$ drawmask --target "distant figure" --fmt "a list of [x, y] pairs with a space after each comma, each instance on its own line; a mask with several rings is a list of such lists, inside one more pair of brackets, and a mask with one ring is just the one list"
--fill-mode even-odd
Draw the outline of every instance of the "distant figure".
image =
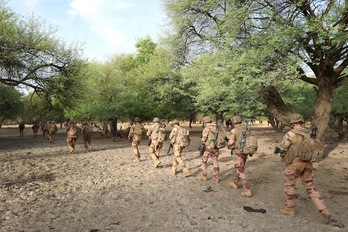
[[92, 149], [91, 143], [92, 133], [92, 129], [88, 123], [86, 121], [85, 124], [84, 122], [82, 126], [82, 130], [81, 132], [83, 136], [84, 145], [85, 149], [85, 153], [90, 152]]
[[74, 122], [70, 122], [68, 126], [66, 127], [67, 139], [67, 144], [70, 154], [74, 153], [75, 149], [75, 143], [77, 139], [77, 133], [78, 131], [76, 126]]
[[35, 137], [37, 137], [37, 135], [39, 128], [39, 124], [37, 122], [33, 122], [32, 129], [34, 138]]
[[165, 136], [166, 126], [164, 123], [160, 123], [160, 119], [156, 116], [153, 120], [153, 125], [150, 126], [147, 132], [147, 136], [151, 139], [149, 146], [149, 154], [151, 158], [152, 158], [154, 163], [154, 167], [156, 168], [160, 165], [161, 161], [159, 159], [159, 154], [162, 147], [163, 143], [165, 140]]
[[48, 134], [48, 128], [47, 130], [49, 121], [45, 122], [42, 122], [40, 126], [41, 127], [41, 131], [44, 138], [46, 138], [46, 137]]
[[19, 128], [20, 137], [23, 137], [25, 126], [25, 124], [22, 120], [19, 124], [18, 128]]
[[54, 144], [55, 140], [55, 134], [58, 130], [58, 128], [55, 122], [56, 121], [51, 121], [47, 126], [48, 134], [48, 138], [50, 142], [50, 143]]
[[143, 134], [145, 130], [143, 125], [139, 117], [135, 117], [133, 124], [130, 128], [128, 136], [129, 139], [132, 139], [132, 149], [135, 156], [135, 158], [134, 162], [139, 162], [140, 160], [140, 155], [139, 151], [138, 146], [139, 145]]

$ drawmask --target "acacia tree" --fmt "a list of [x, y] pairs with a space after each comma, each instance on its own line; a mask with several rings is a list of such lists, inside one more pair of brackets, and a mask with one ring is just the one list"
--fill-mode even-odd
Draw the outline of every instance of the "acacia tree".
[[[266, 65], [262, 62], [258, 62], [255, 56], [250, 61], [249, 67], [257, 67], [257, 74], [262, 74], [262, 69], [267, 72], [283, 66], [282, 62], [287, 61], [297, 70], [296, 77], [315, 86], [317, 90], [317, 100], [313, 120], [319, 127], [318, 137], [321, 138], [327, 128], [332, 107], [333, 92], [347, 76], [344, 72], [348, 64], [347, 53], [347, 43], [348, 7], [346, 1], [335, 1], [323, 0], [319, 1], [305, 0], [280, 1], [276, 0], [231, 1], [227, 0], [215, 1], [206, 1], [192, 0], [176, 1], [166, 0], [165, 3], [170, 16], [176, 27], [176, 44], [183, 44], [178, 50], [182, 56], [189, 57], [204, 50], [211, 52], [221, 49], [233, 51], [237, 48], [251, 49], [255, 51], [262, 51], [267, 53]], [[284, 109], [274, 116], [279, 118], [284, 124], [288, 123], [287, 116], [293, 111], [282, 102], [278, 101]], [[274, 93], [276, 97], [281, 97], [276, 86], [270, 86], [264, 93], [266, 104], [271, 99], [270, 95]], [[254, 75], [257, 78], [265, 75]], [[259, 66], [251, 65], [255, 62]], [[267, 104], [274, 107], [276, 104]], [[283, 57], [287, 59], [277, 59]]]
[[23, 112], [24, 107], [21, 99], [23, 94], [21, 93], [17, 90], [13, 88], [0, 84], [0, 128], [1, 126], [5, 120], [15, 120], [19, 117], [20, 117]]
[[1, 33], [0, 38], [0, 84], [11, 86], [16, 86], [20, 88], [27, 88], [32, 92], [41, 92], [47, 95], [54, 93], [62, 99], [67, 101], [71, 98], [69, 90], [75, 88], [74, 81], [71, 77], [76, 76], [84, 62], [81, 58], [81, 50], [78, 45], [68, 45], [60, 39], [54, 37], [55, 30], [50, 27], [45, 27], [44, 22], [33, 17], [29, 18], [24, 18], [18, 15], [8, 8], [3, 0], [0, 0], [0, 29]]

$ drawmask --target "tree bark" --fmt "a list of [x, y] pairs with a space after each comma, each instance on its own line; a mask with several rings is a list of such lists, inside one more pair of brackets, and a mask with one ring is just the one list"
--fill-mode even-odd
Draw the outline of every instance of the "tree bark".
[[327, 78], [321, 77], [323, 78], [317, 78], [320, 80], [318, 84], [317, 99], [317, 100], [314, 113], [313, 124], [317, 125], [318, 126], [318, 130], [317, 137], [318, 139], [322, 140], [329, 124], [331, 111], [332, 110], [333, 100], [333, 94], [334, 88], [332, 78], [327, 77]]
[[282, 130], [285, 126], [289, 126], [289, 116], [293, 113], [292, 109], [287, 106], [282, 99], [278, 91], [274, 86], [270, 86], [261, 90], [260, 93], [261, 96], [265, 102], [267, 107], [267, 110], [274, 120], [279, 123], [278, 124], [276, 129], [278, 130]]

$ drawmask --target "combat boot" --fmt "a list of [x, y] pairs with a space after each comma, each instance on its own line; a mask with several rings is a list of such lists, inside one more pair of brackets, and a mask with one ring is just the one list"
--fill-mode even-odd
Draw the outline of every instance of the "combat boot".
[[188, 169], [186, 167], [185, 169], [184, 167], [183, 172], [184, 177], [187, 177], [191, 175]]
[[162, 163], [158, 160], [154, 162], [154, 168], [156, 168]]
[[296, 214], [294, 210], [290, 210], [285, 208], [286, 209], [282, 209], [278, 212], [281, 214], [287, 216], [291, 216], [292, 217], [296, 216]]
[[171, 172], [172, 175], [176, 175], [176, 168], [174, 167], [172, 167]]
[[230, 186], [235, 189], [238, 189], [238, 185], [233, 181], [229, 183]]
[[320, 212], [324, 219], [324, 224], [328, 224], [331, 220], [331, 215], [329, 211], [327, 210], [329, 209], [325, 209]]
[[140, 158], [136, 157], [133, 161], [133, 162], [138, 163], [140, 162]]
[[196, 178], [199, 180], [206, 181], [207, 181], [207, 176], [202, 174]]
[[246, 189], [241, 192], [241, 196], [246, 197], [251, 197], [252, 195], [252, 194], [251, 190], [248, 190]]

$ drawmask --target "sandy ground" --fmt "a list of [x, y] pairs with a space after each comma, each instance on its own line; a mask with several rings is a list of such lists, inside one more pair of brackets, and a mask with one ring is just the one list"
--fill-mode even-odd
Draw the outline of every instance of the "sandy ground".
[[[180, 231], [265, 231], [282, 231], [286, 232], [301, 231], [348, 231], [348, 227], [341, 228], [348, 222], [348, 144], [339, 144], [333, 133], [327, 140], [328, 157], [319, 164], [315, 173], [315, 184], [332, 214], [334, 221], [329, 225], [323, 225], [321, 216], [316, 210], [300, 182], [297, 183], [296, 218], [282, 216], [277, 212], [284, 206], [283, 185], [283, 172], [285, 167], [280, 158], [273, 154], [274, 147], [280, 143], [283, 134], [276, 134], [267, 126], [256, 126], [252, 128], [258, 134], [259, 150], [247, 163], [247, 173], [254, 196], [246, 199], [240, 196], [241, 189], [232, 189], [228, 184], [232, 179], [234, 170], [232, 158], [228, 149], [222, 149], [220, 156], [220, 183], [211, 182], [212, 165], [209, 161], [207, 182], [197, 180], [196, 176], [200, 174], [200, 157], [197, 149], [200, 144], [199, 139], [202, 128], [198, 125], [191, 130], [192, 143], [183, 153], [184, 160], [188, 165], [192, 176], [184, 178], [181, 171], [175, 176], [170, 174], [172, 156], [165, 155], [169, 145], [166, 141], [160, 159], [162, 163], [160, 168], [153, 168], [153, 163], [148, 154], [147, 139], [142, 140], [140, 151], [142, 155], [140, 163], [134, 163], [130, 142], [125, 138], [119, 138], [115, 141], [96, 134], [93, 138], [93, 151], [85, 154], [81, 136], [77, 141], [76, 154], [68, 154], [63, 128], [59, 130], [55, 144], [51, 144], [40, 135], [34, 139], [30, 129], [25, 129], [25, 136], [20, 138], [17, 129], [0, 128], [0, 219], [1, 231]], [[243, 206], [248, 206], [258, 209], [266, 209], [266, 213], [244, 211]]]

